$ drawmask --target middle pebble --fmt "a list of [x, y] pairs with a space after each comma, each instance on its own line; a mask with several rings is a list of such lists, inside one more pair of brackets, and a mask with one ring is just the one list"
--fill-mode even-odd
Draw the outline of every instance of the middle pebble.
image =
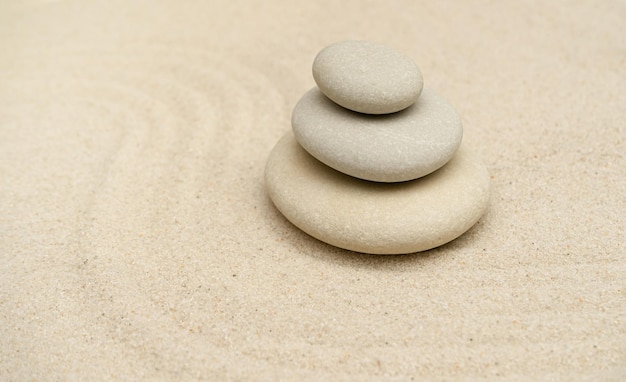
[[316, 87], [307, 92], [297, 104], [292, 115], [292, 127], [296, 138], [302, 147], [314, 157], [334, 169], [357, 178], [381, 182], [398, 182], [412, 180], [426, 175], [438, 169], [450, 160], [460, 145], [462, 138], [462, 126], [460, 118], [453, 106], [433, 91], [425, 88], [415, 104], [397, 113], [380, 115], [357, 114], [336, 104], [329, 99]]

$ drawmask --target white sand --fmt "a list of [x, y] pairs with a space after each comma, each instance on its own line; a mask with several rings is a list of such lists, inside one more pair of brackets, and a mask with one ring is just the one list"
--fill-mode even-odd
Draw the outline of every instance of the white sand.
[[[257, 380], [376, 380], [441, 379], [621, 380], [626, 374], [626, 144], [625, 7], [623, 2], [483, 2], [345, 1], [341, 2], [247, 1], [33, 1], [0, 2], [0, 380], [135, 380]], [[314, 84], [310, 64], [321, 47], [346, 38], [385, 42], [415, 59], [427, 84], [455, 104], [464, 122], [464, 140], [479, 152], [491, 172], [493, 192], [489, 211], [471, 231], [449, 245], [422, 254], [390, 257], [357, 254], [327, 246], [291, 226], [270, 203], [262, 183], [265, 160], [276, 141], [288, 130], [291, 110], [300, 96]]]

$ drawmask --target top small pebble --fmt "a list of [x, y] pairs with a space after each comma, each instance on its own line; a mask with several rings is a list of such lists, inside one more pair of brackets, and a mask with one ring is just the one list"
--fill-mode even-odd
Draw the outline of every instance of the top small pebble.
[[319, 52], [314, 61], [312, 71], [315, 80], [322, 93], [339, 105], [357, 112], [369, 114], [390, 114], [404, 109], [415, 103], [421, 93], [423, 86], [423, 77], [418, 67], [410, 58], [384, 45], [361, 41], [345, 41], [330, 45]]

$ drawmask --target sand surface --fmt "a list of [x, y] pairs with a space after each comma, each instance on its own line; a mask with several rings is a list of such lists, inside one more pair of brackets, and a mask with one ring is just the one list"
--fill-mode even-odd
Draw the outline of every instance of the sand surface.
[[[424, 380], [625, 380], [626, 363], [626, 4], [622, 1], [264, 1], [23, 1], [0, 1], [0, 380]], [[290, 113], [300, 96], [314, 84], [310, 67], [318, 50], [344, 38], [385, 42], [416, 60], [428, 85], [455, 104], [464, 122], [464, 143], [472, 146], [490, 170], [493, 191], [489, 211], [472, 230], [451, 244], [425, 253], [387, 257], [357, 254], [331, 247], [304, 234], [285, 220], [270, 202], [263, 185], [263, 166], [273, 145], [290, 127]]]

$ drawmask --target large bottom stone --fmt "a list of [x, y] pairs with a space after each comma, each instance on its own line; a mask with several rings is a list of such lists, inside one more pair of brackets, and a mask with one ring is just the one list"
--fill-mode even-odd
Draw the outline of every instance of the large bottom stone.
[[452, 159], [440, 169], [424, 177], [411, 181], [399, 183], [381, 183], [362, 180], [341, 173], [316, 160], [301, 147], [290, 132], [279, 141], [269, 156], [265, 171], [266, 186], [271, 199], [284, 216], [303, 231], [320, 240], [338, 247], [354, 251], [375, 254], [401, 254], [427, 250], [444, 244], [458, 237], [475, 224], [485, 211], [489, 201], [489, 176], [483, 164], [462, 145]]

